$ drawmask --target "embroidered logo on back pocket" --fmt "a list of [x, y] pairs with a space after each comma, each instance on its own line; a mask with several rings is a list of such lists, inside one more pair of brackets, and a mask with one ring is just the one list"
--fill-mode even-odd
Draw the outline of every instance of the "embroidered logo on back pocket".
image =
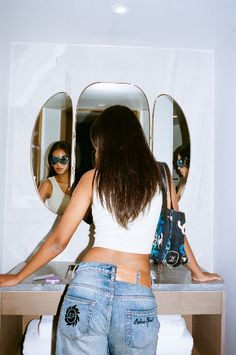
[[72, 297], [66, 295], [61, 309], [59, 321], [58, 325], [58, 329], [68, 338], [72, 339], [76, 339], [85, 334], [88, 334], [90, 329], [90, 324], [95, 306], [96, 302], [92, 300], [76, 297]]
[[65, 318], [66, 325], [73, 326], [73, 327], [78, 323], [80, 318], [79, 317], [80, 312], [77, 306], [75, 305], [71, 306], [69, 306], [66, 311]]

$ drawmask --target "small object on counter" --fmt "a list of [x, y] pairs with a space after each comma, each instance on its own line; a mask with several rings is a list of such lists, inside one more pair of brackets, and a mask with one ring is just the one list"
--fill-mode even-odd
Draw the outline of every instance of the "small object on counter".
[[42, 275], [33, 277], [33, 281], [44, 280], [47, 278], [52, 277], [56, 276], [54, 275], [56, 274], [49, 274], [45, 275]]
[[69, 265], [66, 275], [66, 279], [67, 283], [70, 283], [73, 277], [74, 273], [75, 270], [78, 264], [73, 264]]
[[45, 283], [56, 284], [54, 283], [59, 283], [60, 281], [60, 277], [58, 276], [51, 276], [46, 278], [45, 279]]

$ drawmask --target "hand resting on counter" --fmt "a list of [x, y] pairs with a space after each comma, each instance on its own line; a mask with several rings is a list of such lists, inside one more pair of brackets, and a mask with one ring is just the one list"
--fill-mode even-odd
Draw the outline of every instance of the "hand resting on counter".
[[18, 275], [8, 274], [0, 274], [0, 287], [5, 287], [14, 286], [20, 283], [21, 281], [20, 279], [19, 281]]

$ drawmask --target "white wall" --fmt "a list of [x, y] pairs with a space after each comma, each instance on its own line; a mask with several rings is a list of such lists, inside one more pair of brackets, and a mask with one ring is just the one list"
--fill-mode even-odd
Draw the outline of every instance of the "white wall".
[[0, 38], [0, 79], [1, 77], [0, 84], [0, 134], [1, 160], [0, 167], [1, 165], [0, 182], [0, 273], [3, 266], [3, 255], [4, 233], [4, 228], [5, 206], [5, 199], [6, 177], [7, 148], [6, 140], [7, 136], [8, 114], [8, 96], [9, 92], [8, 90], [9, 86], [10, 68], [10, 42], [4, 42], [2, 38]]
[[219, 270], [220, 274], [224, 277], [227, 289], [226, 298], [226, 337], [225, 341], [226, 347], [226, 355], [230, 355], [235, 354], [236, 342], [235, 334], [236, 322], [236, 304], [235, 300], [236, 290], [235, 256], [236, 240], [236, 223], [235, 212], [236, 190], [235, 178], [236, 172], [236, 115], [235, 111], [236, 95], [236, 30], [227, 35], [228, 36], [215, 52], [215, 151], [215, 166], [214, 173], [215, 179], [214, 202], [214, 268]]
[[[213, 55], [212, 51], [142, 48], [66, 45], [14, 43], [11, 64], [10, 89], [9, 124], [7, 150], [8, 155], [7, 166], [7, 193], [5, 227], [5, 241], [3, 246], [4, 260], [4, 271], [8, 270], [27, 257], [49, 231], [55, 219], [54, 215], [44, 207], [38, 197], [33, 184], [30, 167], [30, 139], [35, 120], [40, 109], [49, 97], [60, 91], [66, 91], [72, 99], [74, 110], [80, 94], [85, 87], [94, 82], [102, 81], [113, 82], [130, 82], [141, 88], [146, 94], [152, 111], [155, 98], [162, 93], [170, 94], [181, 106], [187, 119], [191, 137], [191, 147], [192, 161], [188, 182], [181, 205], [186, 212], [188, 224], [187, 231], [194, 251], [201, 265], [208, 269], [212, 268], [212, 224], [213, 218], [212, 211], [213, 203], [212, 194], [213, 184], [212, 180], [213, 112]], [[58, 259], [63, 260], [74, 260], [81, 249], [83, 249], [88, 241], [88, 225], [82, 224], [66, 250]]]

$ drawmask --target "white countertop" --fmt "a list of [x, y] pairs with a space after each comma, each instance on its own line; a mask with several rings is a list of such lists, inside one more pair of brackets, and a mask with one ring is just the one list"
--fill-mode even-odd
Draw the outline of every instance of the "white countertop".
[[[153, 281], [153, 290], [156, 291], [216, 291], [220, 292], [225, 290], [225, 285], [223, 281], [197, 282], [191, 280], [191, 274], [187, 267], [181, 266], [172, 269], [162, 266], [157, 269], [157, 265], [151, 263], [151, 273], [155, 278]], [[69, 265], [77, 265], [72, 262], [60, 262], [52, 261], [27, 278], [20, 284], [16, 286], [0, 288], [0, 292], [15, 292], [50, 291], [59, 291], [63, 292], [67, 284], [69, 284], [71, 277], [67, 272]], [[48, 284], [41, 280], [39, 281], [32, 281], [35, 276], [49, 275], [47, 274], [53, 274], [60, 277], [60, 282], [56, 284]], [[25, 265], [24, 261], [15, 267], [10, 273], [16, 273]]]

